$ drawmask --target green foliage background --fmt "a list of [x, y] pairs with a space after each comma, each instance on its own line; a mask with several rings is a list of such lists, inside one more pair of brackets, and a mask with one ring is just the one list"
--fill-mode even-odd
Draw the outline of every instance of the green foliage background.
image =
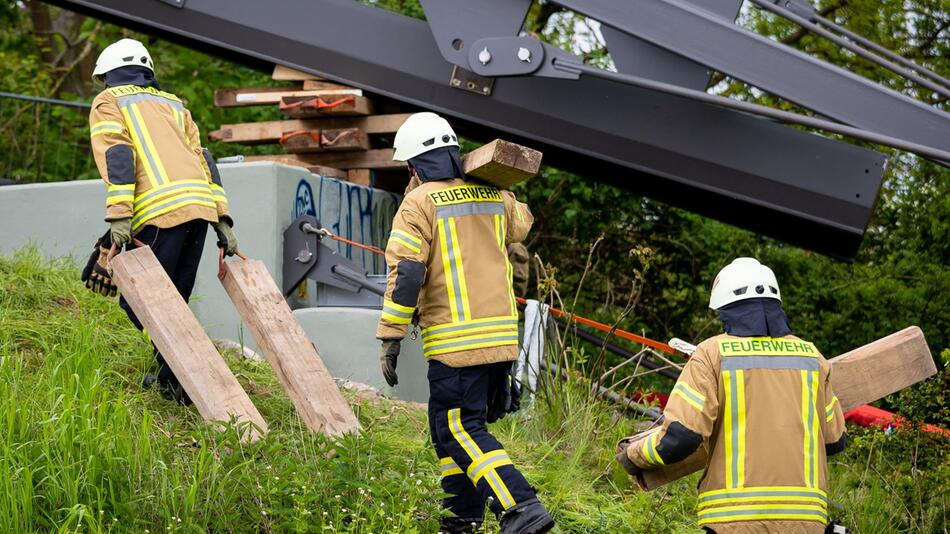
[[[527, 244], [554, 269], [561, 293], [573, 295], [582, 274], [590, 244], [603, 235], [578, 303], [577, 312], [610, 322], [624, 306], [637, 270], [632, 251], [648, 249], [653, 254], [638, 307], [619, 327], [661, 339], [676, 336], [697, 341], [718, 332], [719, 322], [706, 306], [709, 283], [720, 268], [739, 255], [756, 256], [774, 268], [782, 286], [785, 305], [797, 333], [816, 342], [827, 355], [838, 354], [914, 323], [923, 328], [936, 357], [950, 342], [950, 170], [908, 155], [893, 154], [876, 210], [856, 262], [843, 263], [597, 182], [597, 176], [581, 177], [550, 168], [517, 191], [534, 207], [537, 223]], [[212, 106], [215, 88], [273, 85], [268, 75], [173, 44], [89, 19], [81, 27], [81, 40], [93, 42], [95, 52], [122, 35], [143, 39], [153, 54], [163, 87], [183, 97], [205, 134], [223, 123], [278, 119], [276, 109], [255, 107], [223, 110]], [[823, 0], [817, 4], [823, 15], [949, 77], [950, 19], [947, 3], [941, 0]], [[23, 174], [25, 179], [43, 181], [97, 177], [86, 148], [87, 134], [83, 113], [66, 110], [43, 120], [28, 111], [11, 120], [4, 113], [4, 101], [0, 100], [0, 122], [11, 135], [0, 136], [0, 153], [9, 159], [26, 145], [42, 150], [47, 145], [72, 154], [48, 164], [39, 175]], [[0, 91], [89, 101], [89, 95], [49, 94], [61, 74], [42, 62], [23, 4], [4, 0], [0, 2]], [[741, 24], [814, 55], [832, 61], [945, 110], [947, 103], [824, 41], [799, 31], [795, 26], [752, 8], [742, 12]], [[525, 28], [544, 39], [583, 54], [592, 63], [609, 66], [610, 58], [589, 21], [545, 3], [534, 4]], [[790, 109], [794, 106], [716, 73], [712, 82], [715, 92]], [[365, 0], [370, 4], [418, 17], [424, 16], [418, 0]], [[208, 142], [216, 156], [260, 149]], [[0, 173], [17, 177], [15, 164]], [[79, 170], [71, 171], [68, 163], [78, 161]]]

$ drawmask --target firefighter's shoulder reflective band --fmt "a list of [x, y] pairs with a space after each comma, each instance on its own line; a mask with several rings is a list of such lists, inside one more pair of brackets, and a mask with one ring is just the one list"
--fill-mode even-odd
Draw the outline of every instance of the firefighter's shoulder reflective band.
[[413, 307], [403, 306], [388, 299], [384, 299], [382, 313], [382, 318], [387, 321], [394, 324], [407, 325], [411, 323], [415, 308]]
[[643, 440], [643, 444], [641, 447], [641, 456], [648, 462], [653, 465], [663, 465], [664, 463], [657, 450], [657, 432], [655, 432], [648, 436]]
[[108, 134], [108, 133], [121, 134], [124, 130], [124, 125], [115, 121], [101, 121], [92, 125], [90, 129], [90, 135], [93, 137], [97, 135]]
[[138, 96], [138, 101], [144, 100], [150, 97], [154, 97], [151, 99], [162, 101], [173, 105], [177, 108], [183, 107], [181, 101], [176, 95], [150, 87], [146, 87], [133, 85], [126, 85], [109, 88], [107, 89], [109, 93], [120, 101], [120, 105], [127, 102], [130, 102], [129, 97]]
[[410, 234], [401, 230], [393, 229], [390, 234], [390, 240], [401, 245], [406, 248], [415, 253], [420, 253], [422, 244], [421, 240]]
[[442, 206], [472, 202], [503, 202], [500, 191], [495, 187], [480, 185], [469, 185], [468, 184], [448, 188], [432, 192], [427, 195], [435, 206]]
[[837, 397], [833, 396], [831, 401], [825, 408], [825, 412], [826, 422], [830, 422], [834, 417], [834, 406], [839, 402]]
[[455, 475], [461, 475], [465, 473], [462, 470], [450, 456], [445, 458], [440, 458], [440, 462], [441, 476], [443, 478]]
[[723, 339], [718, 342], [721, 355], [725, 357], [734, 356], [800, 356], [817, 358], [820, 354], [812, 343], [805, 341], [793, 339], [761, 337], [754, 337], [750, 338], [731, 338]]
[[819, 367], [818, 359], [814, 357], [792, 356], [731, 356], [722, 359], [722, 370], [761, 369], [787, 369], [817, 371]]
[[671, 394], [679, 397], [698, 410], [702, 412], [705, 401], [705, 396], [700, 393], [688, 384], [682, 381], [678, 381], [672, 390]]

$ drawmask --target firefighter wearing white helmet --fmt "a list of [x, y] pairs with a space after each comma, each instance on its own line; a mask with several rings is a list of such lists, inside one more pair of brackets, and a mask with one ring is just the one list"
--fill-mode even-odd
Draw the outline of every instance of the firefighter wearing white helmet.
[[383, 376], [390, 387], [397, 384], [396, 366], [402, 339], [412, 324], [421, 329], [423, 352], [428, 361], [430, 434], [441, 466], [441, 485], [447, 495], [442, 504], [450, 514], [442, 520], [441, 532], [462, 533], [479, 531], [486, 506], [500, 517], [502, 534], [546, 533], [555, 524], [534, 491], [486, 425], [517, 409], [518, 393], [510, 378], [513, 359], [517, 358], [519, 339], [517, 306], [512, 286], [512, 268], [507, 258], [506, 245], [524, 240], [534, 220], [529, 209], [508, 191], [467, 179], [462, 170], [457, 136], [447, 121], [434, 113], [418, 113], [409, 117], [396, 133], [394, 159], [407, 162], [416, 187], [407, 192], [395, 216], [386, 251], [389, 276], [376, 338], [382, 341], [380, 360]]
[[621, 442], [617, 459], [629, 473], [639, 476], [643, 471], [682, 461], [707, 442], [709, 460], [699, 486], [698, 523], [705, 531], [726, 534], [778, 532], [812, 534], [824, 533], [829, 523], [827, 457], [842, 451], [846, 444], [844, 417], [830, 382], [830, 365], [812, 343], [794, 336], [782, 307], [781, 293], [774, 272], [754, 258], [737, 258], [721, 270], [712, 285], [709, 306], [718, 312], [726, 332], [701, 342], [689, 359], [669, 397], [660, 430], [630, 447], [630, 441]]
[[[209, 223], [217, 233], [219, 244], [229, 256], [238, 250], [227, 199], [215, 161], [208, 150], [202, 148], [199, 130], [189, 111], [177, 96], [161, 90], [156, 80], [152, 58], [142, 43], [132, 39], [122, 39], [104, 49], [97, 60], [94, 75], [106, 88], [94, 98], [90, 113], [91, 146], [97, 167], [106, 186], [105, 219], [110, 225], [110, 231], [100, 239], [83, 274], [89, 288], [107, 295], [115, 294], [115, 287], [104, 264], [110, 247], [132, 246], [132, 237], [148, 244], [184, 299], [188, 300], [192, 291]], [[191, 403], [179, 382], [156, 349], [158, 372], [145, 378], [143, 385], [147, 387], [157, 382], [165, 394], [186, 404]], [[138, 328], [143, 328], [125, 300], [121, 298], [119, 304]]]
[[154, 72], [154, 64], [148, 51], [142, 43], [134, 39], [124, 38], [108, 46], [102, 51], [97, 59], [93, 74], [93, 79], [100, 79], [108, 72], [121, 67], [136, 66], [144, 68]]

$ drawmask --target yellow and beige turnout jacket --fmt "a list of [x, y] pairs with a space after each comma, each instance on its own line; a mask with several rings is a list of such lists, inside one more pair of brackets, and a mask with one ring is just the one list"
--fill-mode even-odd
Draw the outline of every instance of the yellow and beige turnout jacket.
[[[679, 455], [669, 453], [684, 441], [708, 439], [708, 463], [699, 485], [698, 510], [699, 524], [722, 534], [753, 532], [822, 533], [828, 521], [828, 483], [826, 454], [838, 452], [837, 445], [843, 447], [845, 426], [841, 407], [830, 386], [831, 366], [812, 343], [790, 335], [780, 338], [736, 337], [723, 334], [703, 341], [689, 360], [670, 395], [662, 428], [639, 446], [627, 448], [627, 456], [642, 469], [654, 468]], [[691, 453], [696, 446], [684, 448]]]
[[107, 88], [94, 99], [90, 115], [91, 144], [98, 169], [107, 186], [106, 221], [131, 217], [133, 233], [147, 224], [162, 228], [172, 227], [195, 219], [217, 222], [221, 217], [229, 217], [227, 199], [214, 161], [209, 152], [201, 147], [198, 128], [180, 99], [174, 95], [151, 87], [126, 85]]
[[534, 221], [528, 206], [517, 201], [512, 193], [475, 182], [453, 179], [423, 183], [407, 193], [395, 216], [386, 251], [389, 275], [377, 337], [381, 339], [402, 339], [415, 318], [421, 331], [425, 356], [453, 367], [461, 367], [516, 359], [519, 340], [517, 305], [512, 287], [512, 267], [506, 254], [506, 243], [523, 241]]

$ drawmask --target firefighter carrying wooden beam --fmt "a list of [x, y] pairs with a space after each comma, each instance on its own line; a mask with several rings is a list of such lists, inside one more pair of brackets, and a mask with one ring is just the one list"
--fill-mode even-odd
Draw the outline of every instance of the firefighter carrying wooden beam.
[[[97, 60], [93, 78], [106, 86], [93, 101], [89, 119], [92, 150], [99, 171], [107, 187], [105, 220], [110, 223], [110, 230], [97, 244], [84, 275], [88, 287], [104, 294], [115, 294], [115, 289], [105, 265], [110, 247], [132, 246], [132, 236], [150, 247], [186, 302], [192, 292], [209, 222], [217, 233], [219, 246], [230, 256], [237, 252], [237, 241], [232, 230], [233, 222], [216, 164], [209, 151], [201, 147], [199, 129], [178, 96], [161, 90], [155, 79], [152, 59], [143, 44], [131, 39], [122, 39], [105, 48]], [[185, 404], [191, 404], [177, 379], [156, 348], [158, 374], [146, 376], [143, 386], [148, 387], [157, 382], [164, 394]], [[137, 328], [142, 329], [142, 325], [123, 298], [119, 302]]]
[[718, 311], [726, 332], [703, 341], [692, 355], [670, 395], [661, 429], [633, 447], [627, 447], [618, 454], [618, 460], [630, 474], [682, 461], [709, 439], [709, 460], [699, 485], [698, 522], [706, 531], [721, 534], [770, 533], [821, 534], [829, 527], [827, 457], [845, 450], [846, 438], [842, 409], [833, 392], [830, 380], [831, 367], [814, 345], [793, 335], [782, 307], [779, 287], [773, 271], [753, 258], [738, 258], [720, 271], [713, 284], [709, 307]]
[[500, 517], [502, 534], [531, 534], [549, 531], [554, 522], [498, 440], [487, 429], [486, 423], [496, 420], [512, 409], [511, 362], [517, 358], [519, 338], [518, 315], [505, 243], [523, 241], [533, 222], [532, 212], [511, 193], [480, 182], [467, 180], [462, 170], [457, 136], [446, 120], [433, 113], [420, 113], [410, 116], [396, 133], [394, 160], [407, 162], [418, 186], [408, 192], [396, 213], [386, 251], [389, 276], [377, 336], [382, 342], [381, 369], [389, 386], [397, 385], [396, 365], [402, 339], [413, 322], [421, 328], [423, 351], [427, 359], [430, 396], [428, 406], [431, 437], [441, 465], [443, 490], [449, 495], [442, 503], [451, 515], [442, 519], [443, 533], [474, 532], [482, 522], [485, 506]]

